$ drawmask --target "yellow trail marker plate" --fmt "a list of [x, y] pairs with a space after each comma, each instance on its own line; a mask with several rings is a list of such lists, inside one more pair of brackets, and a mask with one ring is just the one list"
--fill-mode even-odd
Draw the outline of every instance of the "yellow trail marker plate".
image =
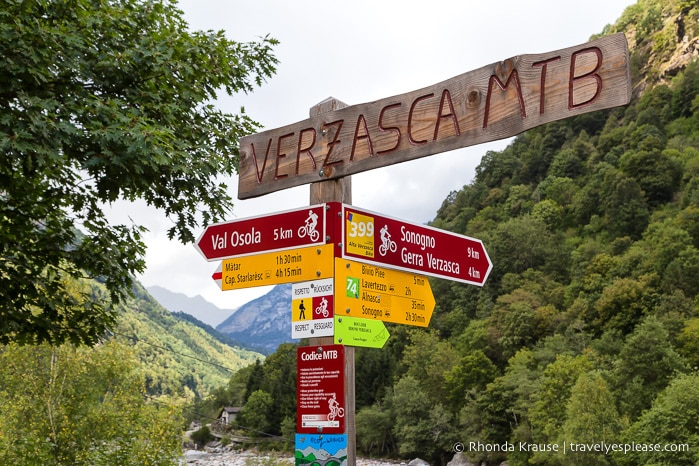
[[221, 280], [221, 290], [231, 290], [262, 286], [307, 281], [323, 278], [331, 278], [333, 274], [334, 255], [333, 250], [334, 244], [321, 245], [275, 252], [258, 254], [222, 260], [220, 271], [215, 272], [213, 276], [214, 280]]
[[355, 317], [416, 326], [427, 327], [431, 318], [435, 305], [435, 300], [429, 282], [425, 276], [336, 258], [335, 263], [335, 317]]

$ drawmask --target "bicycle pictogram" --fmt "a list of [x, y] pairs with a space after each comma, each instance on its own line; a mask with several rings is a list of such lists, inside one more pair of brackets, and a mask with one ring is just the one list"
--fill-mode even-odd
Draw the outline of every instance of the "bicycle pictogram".
[[320, 232], [316, 228], [318, 220], [318, 215], [310, 209], [309, 211], [309, 216], [306, 220], [304, 225], [299, 228], [298, 233], [299, 238], [302, 238], [308, 235], [309, 239], [314, 242], [318, 240], [320, 236]]
[[327, 417], [328, 420], [331, 421], [335, 420], [336, 417], [340, 418], [344, 417], [345, 411], [339, 404], [339, 403], [336, 399], [336, 394], [333, 393], [332, 398], [328, 400], [330, 412]]
[[329, 310], [327, 309], [328, 305], [328, 300], [324, 297], [323, 296], [321, 302], [319, 306], [315, 308], [315, 314], [319, 315], [323, 315], [326, 319], [329, 315]]
[[392, 240], [386, 224], [381, 228], [380, 233], [382, 243], [379, 247], [379, 254], [384, 257], [388, 251], [392, 252], [392, 253], [397, 251], [397, 246], [396, 242]]

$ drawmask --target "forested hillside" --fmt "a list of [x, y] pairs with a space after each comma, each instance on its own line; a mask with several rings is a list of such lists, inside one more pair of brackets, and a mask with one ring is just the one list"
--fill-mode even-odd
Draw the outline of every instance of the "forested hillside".
[[233, 373], [243, 367], [250, 365], [263, 356], [258, 353], [229, 345], [207, 332], [198, 325], [170, 313], [151, 297], [143, 287], [137, 285], [133, 297], [127, 301], [121, 310], [119, 319], [113, 333], [116, 340], [131, 346], [134, 356], [141, 362], [147, 390], [150, 395], [175, 395], [190, 399], [206, 396], [211, 389], [226, 383]]
[[[460, 448], [469, 459], [493, 466], [507, 460], [509, 465], [699, 464], [699, 100], [699, 1], [640, 0], [602, 33], [624, 32], [630, 43], [634, 97], [629, 106], [584, 115], [539, 127], [520, 135], [504, 151], [485, 153], [472, 180], [465, 173], [464, 188], [450, 194], [439, 208], [431, 226], [482, 239], [495, 267], [483, 288], [431, 278], [437, 307], [428, 329], [391, 325], [389, 342], [384, 349], [357, 349], [357, 443], [361, 454], [424, 459], [433, 464], [445, 464]], [[219, 405], [242, 399], [245, 403], [239, 424], [273, 434], [288, 434], [294, 410], [293, 347], [284, 345], [263, 363], [236, 374], [226, 388], [217, 393]], [[571, 444], [597, 445], [602, 451], [571, 451]], [[635, 444], [634, 451], [613, 451]]]

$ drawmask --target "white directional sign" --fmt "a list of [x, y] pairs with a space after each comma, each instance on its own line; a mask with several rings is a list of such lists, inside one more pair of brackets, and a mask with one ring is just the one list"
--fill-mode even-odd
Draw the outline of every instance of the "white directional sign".
[[333, 278], [296, 283], [292, 284], [292, 300], [291, 304], [292, 338], [296, 339], [326, 336], [332, 336], [334, 331], [334, 313]]

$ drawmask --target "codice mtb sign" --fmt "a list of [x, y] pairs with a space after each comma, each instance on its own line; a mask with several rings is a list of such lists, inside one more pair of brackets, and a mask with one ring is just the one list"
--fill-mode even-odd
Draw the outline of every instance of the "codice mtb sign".
[[297, 433], [328, 433], [337, 434], [345, 432], [345, 399], [344, 345], [328, 345], [323, 347], [298, 347], [297, 352]]
[[624, 35], [620, 32], [577, 46], [542, 54], [517, 56], [461, 75], [421, 90], [328, 112], [297, 123], [241, 138], [238, 198], [244, 199], [303, 184], [336, 178], [433, 154], [512, 136], [539, 125], [584, 113], [626, 104], [630, 101], [631, 87], [628, 46]]

